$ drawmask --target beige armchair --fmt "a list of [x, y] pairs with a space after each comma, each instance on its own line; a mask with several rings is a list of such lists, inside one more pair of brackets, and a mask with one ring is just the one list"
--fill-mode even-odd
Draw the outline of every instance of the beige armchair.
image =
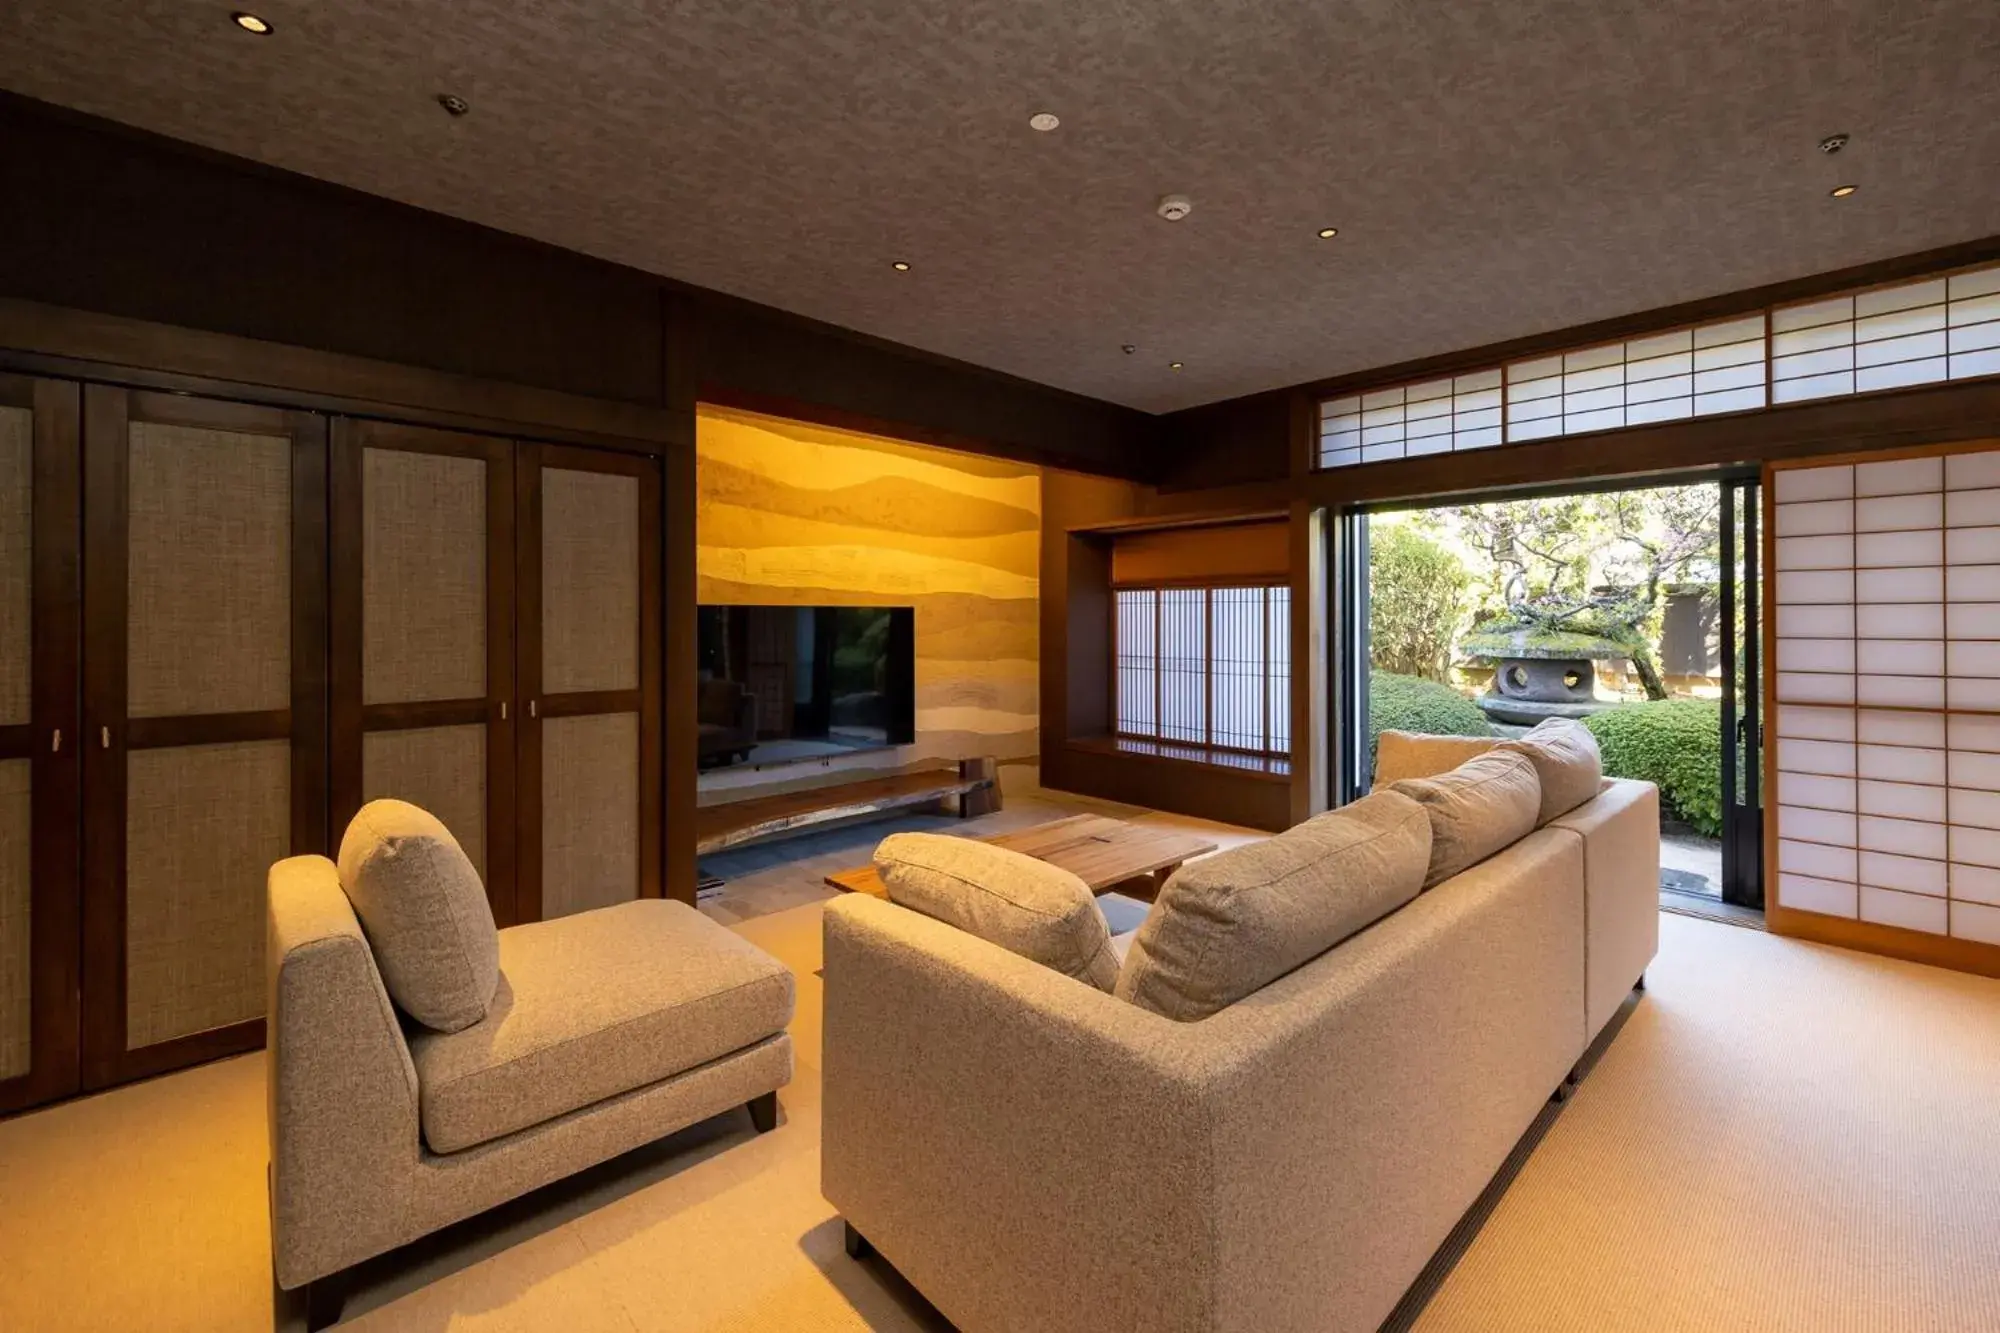
[[333, 861], [308, 855], [279, 862], [270, 872], [268, 917], [270, 1190], [275, 1279], [281, 1290], [308, 1287], [308, 1327], [321, 1328], [338, 1319], [343, 1269], [695, 1122], [746, 1104], [760, 1132], [776, 1125], [776, 1092], [792, 1075], [793, 977], [783, 965], [683, 903], [643, 900], [498, 932], [498, 980], [484, 1018], [452, 1033], [425, 1030], [397, 1009]]

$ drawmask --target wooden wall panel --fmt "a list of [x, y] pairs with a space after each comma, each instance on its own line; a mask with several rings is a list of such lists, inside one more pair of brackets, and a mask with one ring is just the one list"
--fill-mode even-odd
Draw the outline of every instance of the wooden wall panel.
[[1038, 469], [731, 409], [703, 406], [696, 429], [698, 599], [703, 603], [913, 605], [916, 609], [916, 743], [885, 755], [861, 755], [839, 765], [870, 768], [979, 755], [1028, 760], [1039, 750], [1040, 477]]
[[1286, 521], [1275, 521], [1216, 526], [1168, 529], [1119, 535], [1111, 540], [1111, 580], [1118, 585], [1210, 581], [1220, 579], [1286, 579], [1291, 564], [1290, 535]]

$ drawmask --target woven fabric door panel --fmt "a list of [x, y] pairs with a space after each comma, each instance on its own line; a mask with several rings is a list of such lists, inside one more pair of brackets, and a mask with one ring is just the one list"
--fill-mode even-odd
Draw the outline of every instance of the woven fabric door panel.
[[270, 864], [288, 854], [325, 850], [325, 420], [307, 413], [93, 386], [85, 396], [86, 580], [84, 787], [84, 1081], [96, 1087], [258, 1045], [263, 1040], [265, 884]]

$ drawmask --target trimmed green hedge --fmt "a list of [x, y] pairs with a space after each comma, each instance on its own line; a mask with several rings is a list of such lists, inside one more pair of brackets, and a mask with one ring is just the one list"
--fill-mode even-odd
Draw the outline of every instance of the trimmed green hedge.
[[1369, 757], [1372, 768], [1380, 731], [1387, 729], [1435, 735], [1490, 736], [1494, 733], [1484, 714], [1472, 701], [1445, 685], [1415, 677], [1371, 669], [1369, 680]]
[[1720, 703], [1712, 700], [1672, 699], [1624, 705], [1589, 717], [1584, 723], [1597, 738], [1607, 776], [1647, 780], [1658, 785], [1667, 811], [1709, 837], [1720, 837], [1722, 827]]

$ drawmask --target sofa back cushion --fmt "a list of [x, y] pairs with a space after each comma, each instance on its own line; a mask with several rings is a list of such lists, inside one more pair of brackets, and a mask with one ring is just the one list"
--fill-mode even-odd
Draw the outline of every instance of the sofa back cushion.
[[1522, 737], [1497, 743], [1495, 749], [1520, 753], [1534, 765], [1540, 786], [1541, 801], [1535, 826], [1541, 827], [1597, 796], [1603, 781], [1601, 756], [1594, 734], [1580, 722], [1571, 719], [1547, 718]]
[[1373, 790], [1383, 790], [1404, 779], [1431, 777], [1451, 770], [1467, 760], [1494, 747], [1498, 742], [1493, 738], [1420, 734], [1388, 729], [1379, 733], [1374, 769]]
[[882, 840], [873, 860], [890, 900], [1108, 992], [1119, 974], [1107, 922], [1088, 886], [1072, 872], [1014, 851], [967, 838], [904, 832]]
[[1422, 808], [1405, 795], [1380, 791], [1273, 838], [1187, 864], [1170, 879], [1130, 946], [1114, 994], [1172, 1019], [1191, 1022], [1217, 1012], [1307, 962], [1410, 901], [1420, 891], [1430, 859], [1430, 823]]
[[1390, 789], [1418, 802], [1429, 816], [1431, 834], [1429, 869], [1421, 887], [1428, 889], [1498, 852], [1534, 830], [1542, 799], [1535, 767], [1522, 753], [1493, 749], [1469, 759], [1454, 770], [1429, 778], [1399, 780]]
[[357, 813], [342, 839], [338, 861], [339, 878], [369, 941], [388, 992], [400, 1008], [423, 1026], [453, 1033], [480, 1021], [486, 1014], [498, 983], [498, 937], [483, 883], [455, 839], [435, 817], [407, 802], [383, 799], [370, 802]]

